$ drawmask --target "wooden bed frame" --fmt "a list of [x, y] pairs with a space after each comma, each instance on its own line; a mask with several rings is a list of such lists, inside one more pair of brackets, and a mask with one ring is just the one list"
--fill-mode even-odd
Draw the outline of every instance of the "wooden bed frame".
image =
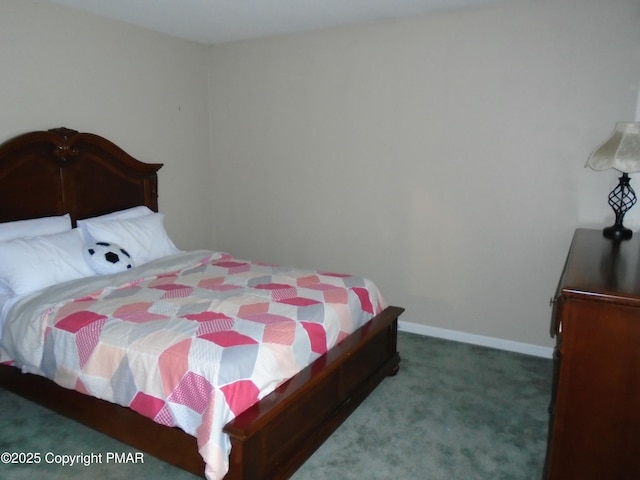
[[[371, 321], [259, 402], [227, 424], [224, 429], [231, 439], [230, 469], [225, 479], [262, 479], [287, 478], [295, 472], [386, 376], [397, 374], [400, 359], [397, 349], [397, 320], [403, 308], [389, 307]], [[102, 137], [65, 128], [30, 132], [0, 144], [0, 222], [69, 213], [74, 221], [138, 205], [145, 205], [157, 212], [157, 172], [163, 165], [142, 163]], [[195, 438], [178, 429], [159, 425], [127, 408], [60, 387], [44, 377], [22, 373], [16, 368], [0, 364], [0, 386], [141, 450], [200, 476], [204, 475], [204, 463], [198, 452]]]

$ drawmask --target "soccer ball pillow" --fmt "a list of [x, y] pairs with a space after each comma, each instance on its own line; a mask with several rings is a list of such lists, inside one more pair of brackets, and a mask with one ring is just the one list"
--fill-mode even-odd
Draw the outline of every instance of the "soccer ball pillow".
[[95, 242], [85, 246], [84, 253], [88, 263], [95, 272], [101, 275], [122, 272], [133, 267], [133, 262], [131, 257], [127, 251], [115, 243], [103, 242]]

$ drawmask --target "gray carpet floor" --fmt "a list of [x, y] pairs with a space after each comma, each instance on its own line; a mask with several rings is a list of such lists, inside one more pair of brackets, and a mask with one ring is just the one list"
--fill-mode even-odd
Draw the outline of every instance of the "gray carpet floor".
[[[552, 369], [551, 360], [399, 332], [399, 349], [402, 359], [399, 375], [386, 379], [294, 476], [293, 480], [356, 479], [427, 479], [431, 480], [516, 479], [541, 479], [546, 446]], [[119, 479], [192, 480], [196, 477], [147, 455], [138, 454], [138, 463], [106, 463], [107, 454], [132, 452], [129, 458], [135, 460], [136, 451], [122, 444], [0, 389], [0, 452], [41, 453], [41, 463], [23, 465], [0, 462], [0, 479], [14, 480]], [[61, 465], [62, 456], [84, 454], [88, 465]], [[102, 464], [94, 459], [102, 452]]]

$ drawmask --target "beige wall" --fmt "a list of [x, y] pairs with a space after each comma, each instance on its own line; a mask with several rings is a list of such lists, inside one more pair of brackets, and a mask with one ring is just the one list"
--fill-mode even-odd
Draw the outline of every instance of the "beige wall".
[[603, 225], [613, 219], [605, 198], [616, 177], [612, 172], [598, 173], [582, 168], [591, 150], [610, 133], [616, 121], [633, 119], [640, 78], [640, 4], [635, 0], [541, 0], [508, 2], [490, 7], [436, 14], [424, 18], [215, 46], [210, 51], [210, 80], [215, 246], [240, 256], [367, 275], [377, 283], [390, 303], [406, 307], [405, 322], [549, 348], [549, 299], [553, 295], [574, 227], [581, 225]]
[[[582, 168], [590, 151], [610, 133], [616, 121], [633, 119], [640, 80], [640, 6], [636, 0], [516, 0], [491, 7], [436, 14], [425, 18], [207, 47], [36, 0], [3, 0], [0, 4], [0, 141], [25, 131], [63, 125], [104, 135], [142, 160], [166, 164], [160, 172], [160, 209], [167, 214], [167, 230], [182, 248], [213, 247], [247, 258], [365, 274], [377, 282], [389, 302], [407, 307], [404, 320], [415, 325], [550, 347], [548, 299], [553, 293], [573, 230], [578, 225], [603, 225], [613, 220], [605, 199], [617, 175]], [[640, 207], [629, 220], [640, 224]]]
[[0, 5], [0, 142], [25, 131], [63, 126], [99, 134], [111, 140], [142, 161], [165, 163], [159, 174], [160, 210], [167, 215], [166, 228], [181, 248], [211, 247], [210, 196], [208, 186], [210, 177], [207, 75], [207, 52], [206, 47], [37, 0], [1, 0]]

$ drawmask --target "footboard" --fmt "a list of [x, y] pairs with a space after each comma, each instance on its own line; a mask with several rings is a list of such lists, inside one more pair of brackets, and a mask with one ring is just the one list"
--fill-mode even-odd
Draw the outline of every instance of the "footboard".
[[397, 319], [404, 309], [390, 306], [374, 319], [319, 359], [258, 403], [226, 425], [225, 431], [231, 437], [232, 449], [228, 479], [289, 478], [343, 422], [384, 378], [397, 372], [400, 359], [397, 349]]

